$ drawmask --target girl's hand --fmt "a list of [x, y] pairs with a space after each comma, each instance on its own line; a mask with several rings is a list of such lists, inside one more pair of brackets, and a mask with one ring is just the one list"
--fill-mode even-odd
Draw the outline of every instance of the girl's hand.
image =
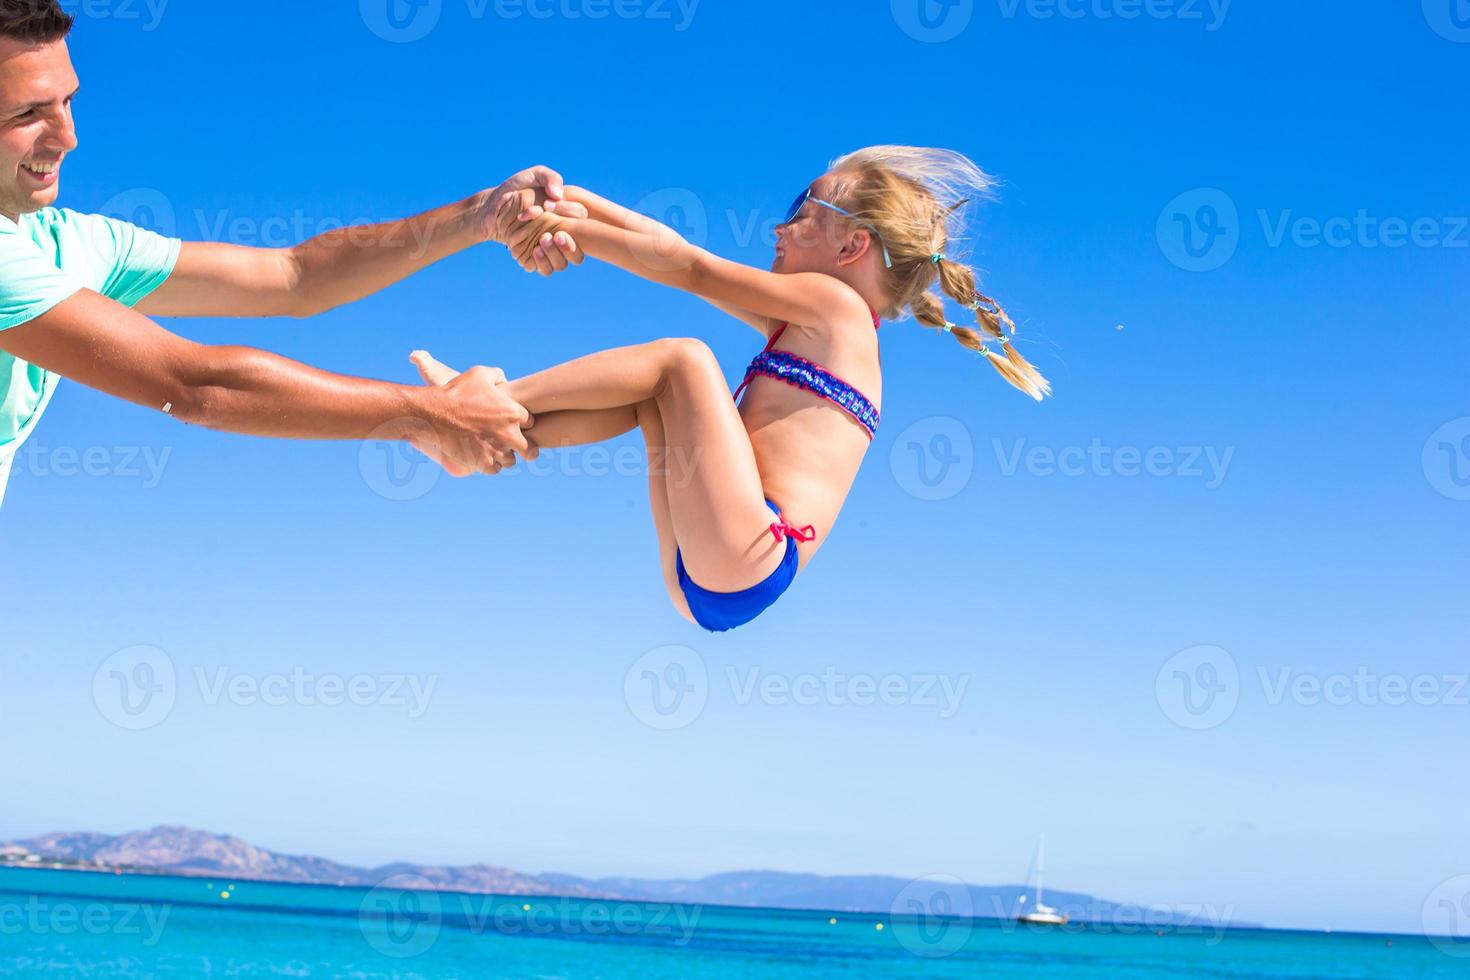
[[567, 263], [580, 264], [585, 257], [574, 240], [563, 228], [568, 218], [559, 207], [553, 211], [533, 205], [517, 216], [517, 226], [508, 239], [507, 244], [516, 260], [524, 269], [549, 275], [564, 268]]
[[586, 258], [571, 235], [555, 230], [562, 218], [587, 218], [587, 209], [581, 204], [540, 199], [533, 191], [529, 190], [505, 197], [497, 217], [497, 238], [507, 244], [516, 260], [527, 271], [535, 271], [546, 277], [564, 270], [570, 265], [580, 265]]

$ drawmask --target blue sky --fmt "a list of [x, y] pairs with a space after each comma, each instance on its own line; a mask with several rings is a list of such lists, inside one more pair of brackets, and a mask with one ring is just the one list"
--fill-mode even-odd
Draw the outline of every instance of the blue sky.
[[[185, 236], [276, 244], [348, 221], [399, 216], [465, 196], [532, 162], [669, 220], [720, 253], [764, 265], [776, 212], [836, 154], [881, 141], [955, 147], [1003, 178], [1001, 197], [981, 210], [974, 256], [1057, 392], [1041, 407], [1007, 389], [984, 364], [906, 323], [884, 327], [885, 420], [835, 537], [787, 598], [750, 628], [714, 638], [683, 623], [663, 598], [635, 442], [565, 456], [497, 481], [450, 482], [376, 447], [272, 443], [194, 430], [67, 385], [16, 468], [0, 519], [8, 625], [0, 669], [0, 731], [13, 746], [3, 835], [184, 823], [346, 861], [483, 861], [534, 871], [675, 876], [752, 867], [1017, 881], [1044, 830], [1055, 886], [1288, 926], [1413, 930], [1450, 926], [1431, 894], [1470, 870], [1462, 819], [1470, 797], [1455, 766], [1469, 730], [1464, 552], [1470, 541], [1466, 129], [1454, 123], [1470, 69], [1470, 38], [1445, 4], [1175, 3], [1068, 2], [844, 5], [444, 0], [388, 18], [385, 4], [256, 5], [88, 3], [72, 45], [84, 87], [62, 203], [134, 216]], [[734, 378], [758, 338], [695, 301], [593, 265], [546, 283], [487, 249], [459, 256], [382, 295], [311, 321], [177, 323], [200, 341], [255, 344], [335, 370], [410, 381], [409, 350], [524, 372], [598, 348], [679, 333], [707, 338]], [[122, 712], [118, 676], [156, 689], [152, 718]], [[359, 685], [357, 703], [331, 704], [334, 683]]]

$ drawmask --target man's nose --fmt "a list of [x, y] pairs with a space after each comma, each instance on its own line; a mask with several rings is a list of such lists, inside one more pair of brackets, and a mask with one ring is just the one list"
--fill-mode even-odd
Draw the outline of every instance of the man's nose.
[[78, 145], [75, 123], [71, 113], [70, 107], [65, 107], [55, 118], [53, 125], [49, 127], [42, 143], [49, 149], [64, 153], [74, 150]]

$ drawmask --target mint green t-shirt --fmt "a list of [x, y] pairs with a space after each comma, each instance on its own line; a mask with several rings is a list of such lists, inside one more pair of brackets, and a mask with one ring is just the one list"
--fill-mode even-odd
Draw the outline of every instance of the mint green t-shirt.
[[21, 216], [18, 223], [0, 215], [0, 502], [3, 496], [17, 448], [29, 437], [54, 393], [59, 377], [5, 352], [3, 331], [32, 321], [85, 287], [127, 306], [134, 306], [165, 282], [174, 269], [182, 243], [111, 218], [50, 208]]

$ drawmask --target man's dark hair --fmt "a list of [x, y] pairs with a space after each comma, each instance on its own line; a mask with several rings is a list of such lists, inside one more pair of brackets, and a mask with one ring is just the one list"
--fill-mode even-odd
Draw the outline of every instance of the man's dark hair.
[[64, 11], [57, 0], [0, 0], [0, 36], [36, 43], [50, 43], [64, 39], [70, 31], [74, 21], [73, 17]]

